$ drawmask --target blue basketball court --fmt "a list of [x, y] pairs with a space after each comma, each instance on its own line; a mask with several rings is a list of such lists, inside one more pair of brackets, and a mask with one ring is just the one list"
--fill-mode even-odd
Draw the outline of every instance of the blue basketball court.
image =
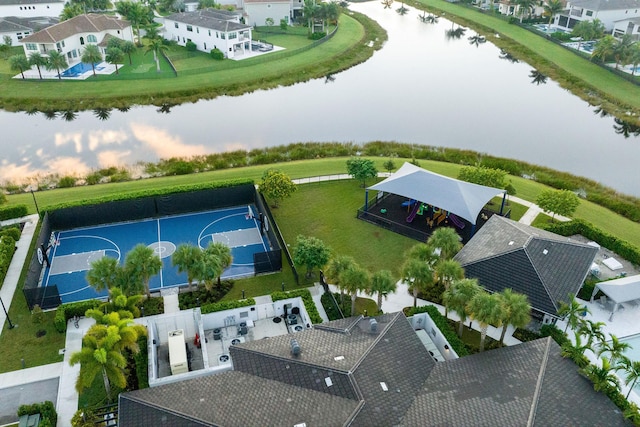
[[203, 249], [212, 241], [223, 242], [231, 248], [233, 258], [232, 265], [223, 272], [222, 278], [233, 278], [249, 276], [255, 274], [253, 254], [270, 251], [269, 238], [262, 234], [260, 221], [254, 217], [255, 206], [245, 206], [131, 222], [110, 224], [64, 231], [54, 233], [51, 249], [49, 251], [50, 267], [46, 268], [42, 282], [44, 286], [57, 285], [62, 302], [66, 303], [107, 296], [107, 290], [99, 293], [89, 286], [86, 280], [87, 271], [91, 268], [91, 263], [105, 256], [116, 258], [122, 266], [127, 253], [138, 244], [145, 244], [154, 250], [162, 260], [163, 266], [160, 274], [150, 278], [150, 288], [152, 292], [165, 288], [187, 285], [187, 273], [178, 273], [177, 268], [172, 266], [171, 256], [179, 244], [196, 245]]

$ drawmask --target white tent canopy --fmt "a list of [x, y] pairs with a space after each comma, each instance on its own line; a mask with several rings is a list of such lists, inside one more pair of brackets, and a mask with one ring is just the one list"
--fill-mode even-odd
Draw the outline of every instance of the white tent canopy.
[[434, 173], [405, 162], [399, 170], [383, 181], [366, 189], [382, 191], [399, 195], [435, 206], [453, 213], [475, 225], [478, 216], [483, 207], [494, 197], [505, 193], [505, 190], [480, 185], [458, 180]]
[[635, 275], [633, 276], [623, 277], [608, 281], [597, 283], [594, 288], [591, 298], [591, 302], [599, 289], [601, 291], [612, 301], [611, 308], [611, 319], [616, 311], [622, 303], [631, 301], [640, 300], [640, 275]]

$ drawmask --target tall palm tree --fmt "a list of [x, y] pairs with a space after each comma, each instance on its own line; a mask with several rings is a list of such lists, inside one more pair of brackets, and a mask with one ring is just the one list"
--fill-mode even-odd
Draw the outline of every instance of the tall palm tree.
[[107, 49], [105, 58], [107, 62], [115, 65], [116, 69], [116, 73], [118, 76], [119, 72], [118, 67], [118, 63], [122, 62], [124, 57], [124, 54], [120, 48], [113, 47]]
[[199, 247], [187, 244], [179, 244], [172, 256], [172, 265], [178, 267], [178, 272], [180, 273], [187, 272], [188, 289], [191, 291], [193, 281], [201, 268], [200, 265], [202, 262], [202, 252]]
[[427, 244], [436, 250], [439, 250], [441, 258], [448, 259], [452, 258], [462, 248], [461, 239], [455, 229], [450, 227], [440, 227], [435, 230], [428, 239]]
[[496, 294], [490, 294], [486, 292], [479, 292], [469, 301], [468, 305], [469, 315], [471, 319], [477, 321], [480, 326], [481, 337], [480, 344], [480, 352], [484, 351], [485, 341], [489, 325], [500, 325], [503, 315], [503, 307], [500, 297]]
[[536, 1], [534, 0], [517, 0], [517, 3], [519, 7], [520, 22], [522, 25], [524, 14], [525, 16], [525, 12], [528, 18], [529, 17], [532, 9], [536, 3]]
[[21, 73], [22, 79], [25, 79], [24, 71], [29, 70], [31, 66], [27, 57], [21, 54], [17, 54], [19, 55], [14, 55], [9, 58], [9, 62], [11, 70], [15, 71], [19, 71]]
[[85, 48], [81, 56], [81, 61], [91, 65], [94, 77], [96, 75], [95, 70], [95, 64], [101, 62], [103, 58], [101, 53], [97, 45], [93, 44], [88, 44]]
[[457, 313], [459, 317], [458, 335], [461, 337], [463, 332], [463, 326], [469, 315], [468, 303], [471, 301], [476, 294], [482, 291], [476, 279], [462, 279], [455, 282], [443, 293], [443, 304], [449, 309]]
[[[435, 264], [434, 273], [434, 279], [439, 283], [443, 285], [445, 291], [450, 287], [453, 282], [464, 278], [464, 270], [460, 264], [460, 263], [452, 259], [441, 259]], [[448, 317], [448, 308], [445, 304], [445, 317]]]
[[566, 334], [568, 328], [570, 325], [572, 329], [576, 329], [578, 327], [581, 320], [581, 314], [585, 313], [589, 313], [588, 308], [578, 302], [574, 294], [569, 294], [569, 303], [562, 302], [558, 311], [558, 313], [567, 323], [565, 327], [564, 333]]
[[633, 66], [631, 75], [634, 76], [639, 64], [640, 64], [640, 43], [635, 42], [630, 48], [629, 57], [629, 61]]
[[625, 356], [621, 356], [615, 369], [621, 369], [625, 371], [625, 384], [627, 385], [631, 384], [625, 398], [628, 399], [631, 392], [634, 388], [637, 382], [640, 378], [640, 361], [633, 361]]
[[600, 358], [604, 354], [609, 354], [608, 362], [612, 365], [623, 355], [625, 350], [631, 348], [630, 344], [625, 342], [621, 342], [616, 335], [610, 334], [610, 341], [605, 341], [601, 343], [599, 348], [597, 354]]
[[216, 259], [219, 267], [219, 273], [217, 277], [218, 286], [221, 286], [221, 276], [225, 269], [232, 265], [233, 259], [230, 247], [222, 242], [211, 242], [203, 252], [203, 256], [205, 260], [207, 259], [214, 258]]
[[438, 255], [433, 246], [429, 244], [423, 243], [418, 243], [406, 251], [405, 256], [407, 258], [414, 259], [422, 261], [430, 265], [434, 265], [438, 259]]
[[561, 0], [550, 0], [544, 4], [543, 9], [544, 7], [544, 14], [549, 16], [547, 32], [550, 30], [551, 23], [555, 15], [563, 11], [564, 7]]
[[159, 273], [163, 266], [162, 261], [154, 251], [154, 250], [143, 244], [138, 244], [126, 255], [125, 264], [125, 268], [134, 280], [141, 282], [144, 286], [147, 297], [150, 298], [149, 282], [151, 277]]
[[39, 74], [39, 78], [42, 79], [41, 68], [42, 67], [47, 65], [47, 58], [42, 56], [39, 52], [34, 52], [29, 55], [29, 62], [31, 66], [35, 65], [37, 68]]
[[388, 270], [379, 270], [372, 275], [371, 279], [371, 283], [366, 292], [369, 296], [377, 293], [377, 300], [378, 312], [382, 311], [381, 307], [383, 295], [386, 299], [386, 294], [396, 291], [397, 285], [392, 273]]
[[145, 51], [145, 54], [149, 52], [153, 52], [154, 58], [156, 64], [156, 68], [157, 74], [161, 72], [160, 68], [160, 64], [159, 57], [160, 53], [167, 50], [169, 48], [162, 42], [164, 41], [160, 38], [150, 40]]
[[125, 41], [121, 43], [121, 45], [120, 49], [121, 49], [123, 53], [127, 55], [129, 59], [130, 65], [132, 65], [132, 61], [131, 54], [136, 51], [136, 47], [134, 43], [130, 41]]
[[47, 70], [56, 70], [59, 79], [61, 80], [61, 75], [60, 70], [68, 68], [68, 64], [65, 56], [57, 51], [53, 50], [49, 52], [49, 57], [46, 66]]
[[506, 332], [508, 326], [511, 325], [517, 328], [524, 328], [531, 320], [530, 314], [531, 308], [526, 295], [515, 292], [510, 288], [506, 288], [501, 293], [497, 294], [503, 307], [501, 320], [502, 328], [500, 339], [500, 344], [503, 345]]
[[434, 283], [434, 273], [432, 267], [425, 262], [414, 258], [408, 258], [402, 266], [402, 278], [404, 282], [409, 284], [409, 290], [413, 296], [414, 302], [413, 306], [416, 307], [418, 294], [422, 292], [426, 292]]
[[354, 265], [341, 273], [340, 278], [341, 285], [351, 295], [351, 316], [355, 316], [355, 305], [358, 291], [364, 291], [369, 289], [371, 279], [367, 270], [357, 265]]
[[620, 64], [624, 67], [629, 62], [630, 55], [632, 51], [632, 47], [635, 42], [630, 34], [624, 34], [623, 36], [617, 39], [613, 49], [613, 55], [616, 61], [616, 70]]

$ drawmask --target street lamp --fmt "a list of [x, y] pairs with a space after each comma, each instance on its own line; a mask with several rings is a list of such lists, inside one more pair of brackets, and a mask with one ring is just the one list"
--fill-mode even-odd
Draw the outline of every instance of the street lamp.
[[15, 325], [13, 325], [9, 317], [8, 313], [2, 300], [0, 296], [0, 304], [1, 304], [6, 317], [9, 324], [9, 329], [13, 329]]
[[34, 192], [32, 187], [30, 187], [30, 191], [32, 195], [36, 210], [38, 215], [40, 215], [39, 209], [38, 206]]

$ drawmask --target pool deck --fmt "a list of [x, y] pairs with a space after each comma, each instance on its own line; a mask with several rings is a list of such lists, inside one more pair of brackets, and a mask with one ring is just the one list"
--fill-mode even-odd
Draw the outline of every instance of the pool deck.
[[[100, 70], [96, 70], [96, 74], [110, 75], [116, 71], [115, 65], [104, 62], [97, 65], [104, 68]], [[44, 67], [41, 68], [42, 79], [58, 79], [58, 73], [54, 70], [48, 70]], [[36, 67], [32, 67], [31, 69], [24, 72], [25, 79], [39, 79], [40, 76]], [[62, 77], [62, 80], [84, 80], [93, 75], [92, 71], [90, 70], [76, 77]], [[12, 78], [16, 79], [22, 79], [22, 74], [19, 73]], [[74, 62], [69, 68], [70, 68], [80, 63], [78, 62]], [[120, 68], [123, 64], [119, 64]]]

